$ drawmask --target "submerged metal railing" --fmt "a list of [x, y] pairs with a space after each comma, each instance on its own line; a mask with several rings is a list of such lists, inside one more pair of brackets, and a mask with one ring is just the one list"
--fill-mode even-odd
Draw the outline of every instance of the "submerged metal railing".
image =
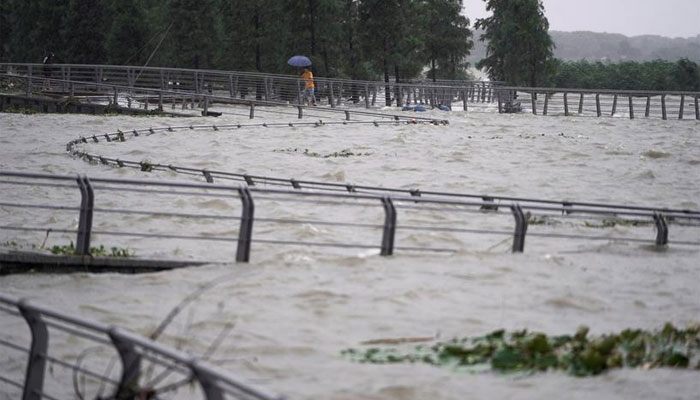
[[[23, 400], [30, 400], [67, 398], [72, 380], [74, 392], [71, 398], [146, 399], [172, 393], [196, 381], [201, 388], [201, 398], [209, 400], [235, 399], [262, 400], [283, 399], [279, 396], [244, 382], [221, 369], [178, 350], [124, 329], [60, 312], [25, 299], [19, 299], [0, 292], [0, 313], [5, 315], [0, 341], [4, 366], [0, 368], [0, 381], [20, 391]], [[113, 365], [100, 368], [83, 366], [84, 355], [97, 349], [110, 353], [112, 358], [110, 365], [118, 358], [122, 371], [115, 377]], [[75, 348], [85, 340], [83, 351], [80, 357], [52, 355], [51, 346], [56, 347], [57, 337], [61, 334], [67, 334], [71, 339], [71, 345]], [[28, 348], [12, 337], [10, 317], [22, 318], [28, 326], [31, 335]], [[9, 360], [17, 360], [10, 353], [26, 356], [24, 377], [8, 375]], [[89, 397], [79, 385], [86, 380], [91, 382], [95, 397]], [[65, 377], [52, 387], [48, 387], [45, 383], [49, 369], [51, 377]], [[188, 390], [187, 398], [192, 398], [193, 393]], [[65, 373], [53, 370], [60, 367]], [[11, 391], [6, 391], [7, 396], [12, 396]]]
[[[409, 246], [403, 244], [407, 236], [419, 232], [440, 232], [456, 234], [498, 235], [512, 238], [512, 252], [523, 252], [526, 236], [588, 240], [622, 241], [646, 243], [664, 246], [671, 244], [698, 246], [700, 242], [681, 237], [669, 238], [669, 224], [678, 224], [685, 234], [700, 227], [700, 212], [692, 211], [666, 210], [628, 206], [565, 202], [560, 204], [532, 199], [519, 202], [497, 202], [496, 198], [469, 199], [456, 197], [429, 196], [418, 190], [412, 194], [360, 192], [357, 187], [349, 192], [309, 190], [296, 181], [297, 189], [281, 189], [255, 186], [144, 180], [95, 178], [2, 171], [0, 186], [45, 187], [55, 191], [57, 187], [80, 187], [80, 205], [46, 203], [3, 200], [0, 206], [5, 212], [4, 221], [8, 221], [20, 211], [34, 212], [38, 209], [75, 212], [79, 215], [77, 229], [43, 226], [27, 226], [23, 224], [3, 222], [0, 229], [6, 231], [42, 233], [48, 231], [76, 234], [76, 253], [88, 255], [93, 235], [134, 238], [141, 240], [174, 240], [236, 243], [235, 261], [242, 262], [250, 261], [252, 244], [277, 247], [284, 246], [377, 250], [380, 255], [389, 256], [398, 251], [423, 252], [454, 252], [460, 249], [447, 247], [439, 239], [437, 245]], [[126, 230], [95, 228], [96, 214], [100, 214], [102, 225], [114, 215], [188, 219], [217, 222], [238, 221], [237, 236], [221, 236], [216, 229], [202, 231], [200, 235], [171, 232], [134, 231], [131, 223]], [[142, 198], [151, 199], [158, 195], [170, 195], [177, 199], [201, 197], [238, 200], [240, 207], [238, 214], [204, 214], [200, 212], [185, 212], [179, 207], [169, 208], [166, 202], [158, 202], [158, 209], [143, 206]], [[655, 228], [657, 234], [645, 233], [641, 236], [582, 235], [578, 233], [560, 233], [564, 226], [554, 220], [578, 221], [586, 228], [586, 219], [599, 222], [603, 228], [607, 220], [621, 226]], [[346, 236], [336, 241], [320, 241], [300, 239], [280, 228], [289, 225], [322, 226], [337, 229], [338, 236]], [[97, 192], [138, 193], [135, 205], [127, 202], [120, 207], [106, 206], [95, 200]], [[258, 216], [261, 211], [270, 211], [260, 205], [269, 202], [274, 205], [291, 204], [285, 213], [294, 214], [283, 218], [275, 216]], [[351, 208], [368, 210], [343, 221], [335, 216], [338, 210]], [[320, 218], [307, 215], [323, 206], [334, 210], [333, 214]], [[370, 238], [372, 232], [379, 232], [376, 243], [359, 243], [351, 240], [356, 237]], [[452, 216], [446, 224], [434, 219], [436, 211]], [[528, 232], [528, 227], [553, 228], [548, 232]], [[254, 233], [253, 225], [266, 224], [265, 233]], [[475, 216], [467, 221], [457, 216], [465, 213]], [[504, 217], [510, 216], [510, 230]], [[180, 229], [188, 231], [184, 224]]]
[[499, 105], [499, 110], [503, 110], [506, 103], [511, 104], [515, 101], [523, 111], [538, 115], [563, 115], [568, 116], [575, 115], [601, 117], [605, 116], [625, 116], [631, 119], [638, 118], [643, 113], [644, 118], [660, 118], [664, 120], [675, 117], [679, 120], [688, 119], [700, 120], [700, 92], [678, 91], [607, 90], [581, 89], [504, 87], [497, 90], [497, 98]]

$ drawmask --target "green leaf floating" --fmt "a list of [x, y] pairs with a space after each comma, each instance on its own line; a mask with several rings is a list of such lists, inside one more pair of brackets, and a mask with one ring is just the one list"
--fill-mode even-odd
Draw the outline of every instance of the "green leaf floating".
[[700, 369], [700, 324], [680, 330], [668, 322], [660, 331], [652, 331], [627, 329], [619, 333], [596, 336], [589, 336], [587, 327], [580, 327], [574, 335], [552, 336], [537, 332], [517, 331], [508, 333], [500, 329], [482, 337], [466, 338], [456, 338], [446, 342], [438, 342], [432, 345], [419, 345], [406, 352], [393, 347], [384, 348], [374, 347], [363, 349], [346, 349], [340, 353], [351, 360], [363, 363], [385, 364], [402, 363], [424, 363], [453, 368], [488, 366], [493, 370], [501, 372], [532, 372], [552, 370], [564, 371], [575, 376], [588, 376], [597, 375], [611, 369], [624, 367], [649, 369], [663, 367]]

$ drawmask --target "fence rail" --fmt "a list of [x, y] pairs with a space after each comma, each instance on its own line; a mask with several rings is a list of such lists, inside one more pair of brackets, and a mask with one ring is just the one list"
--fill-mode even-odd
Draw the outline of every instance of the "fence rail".
[[[50, 388], [45, 388], [45, 377], [48, 364], [55, 365], [72, 371], [74, 380], [80, 375], [97, 381], [101, 387], [107, 386], [113, 389], [106, 398], [121, 399], [150, 398], [186, 385], [190, 382], [198, 382], [204, 398], [208, 400], [235, 399], [278, 400], [283, 398], [251, 385], [212, 365], [173, 348], [115, 326], [111, 326], [54, 310], [27, 300], [15, 298], [0, 292], [0, 314], [23, 318], [30, 330], [31, 340], [28, 348], [8, 338], [10, 332], [4, 328], [0, 346], [14, 353], [26, 354], [26, 366], [24, 378], [0, 375], [0, 381], [21, 390], [23, 400], [55, 399], [64, 397], [65, 393], [53, 394]], [[85, 340], [93, 346], [111, 348], [113, 356], [121, 362], [121, 374], [116, 377], [83, 367], [80, 360], [73, 357], [65, 358], [52, 356], [50, 349], [51, 338], [57, 331]], [[161, 376], [147, 382], [142, 381], [146, 362], [152, 362], [151, 368], [157, 365], [163, 369]], [[62, 382], [62, 389], [70, 388], [70, 381]], [[76, 389], [75, 398], [84, 398]], [[4, 319], [9, 326], [8, 318]]]
[[[512, 236], [512, 252], [524, 252], [525, 236], [574, 239], [641, 242], [665, 246], [671, 243], [696, 246], [699, 242], [682, 237], [669, 240], [669, 225], [679, 224], [686, 236], [686, 230], [700, 228], [700, 212], [683, 210], [666, 210], [631, 206], [568, 202], [556, 204], [552, 201], [531, 199], [512, 201], [496, 197], [469, 198], [465, 195], [448, 194], [429, 196], [424, 192], [415, 192], [410, 195], [389, 192], [377, 193], [375, 188], [343, 192], [329, 190], [285, 189], [271, 187], [184, 182], [99, 178], [0, 171], [0, 185], [39, 186], [48, 182], [54, 190], [58, 183], [67, 184], [73, 183], [80, 193], [79, 205], [74, 206], [12, 201], [4, 201], [0, 206], [6, 212], [5, 220], [22, 210], [32, 212], [38, 208], [78, 213], [78, 226], [73, 232], [76, 242], [76, 253], [88, 255], [93, 235], [136, 238], [143, 240], [176, 240], [236, 243], [235, 261], [248, 262], [251, 257], [251, 244], [346, 249], [377, 249], [380, 255], [389, 256], [397, 251], [452, 252], [460, 249], [447, 247], [441, 242], [428, 246], [401, 246], [406, 234], [420, 232], [451, 232], [457, 234], [470, 234]], [[176, 232], [148, 232], [132, 230], [97, 229], [93, 227], [98, 215], [103, 224], [115, 215], [144, 215], [213, 221], [238, 221], [237, 237], [204, 231], [199, 235]], [[164, 202], [157, 208], [116, 207], [99, 204], [95, 200], [97, 192], [139, 193], [142, 199], [164, 194], [180, 198], [203, 197], [238, 200], [240, 211], [236, 214], [186, 212], [177, 208], [169, 210]], [[621, 225], [627, 219], [629, 227], [640, 226], [644, 236], [585, 235], [548, 230], [528, 233], [528, 227], [537, 227], [547, 218], [577, 220], [588, 218], [593, 220], [616, 219]], [[333, 217], [325, 218], [308, 217], [305, 213], [322, 205], [335, 209], [359, 207], [381, 213], [381, 221], [363, 221], [355, 218], [345, 221]], [[306, 224], [332, 227], [346, 238], [333, 241], [306, 240], [284, 235], [282, 227], [290, 224], [297, 226]], [[290, 210], [296, 215], [282, 218], [275, 216], [258, 217], [257, 212], [269, 210], [260, 207], [269, 201], [290, 204]], [[70, 234], [71, 229], [42, 226], [25, 226], [10, 222], [0, 225], [0, 230], [11, 231], [44, 232], [48, 230]], [[431, 212], [443, 212], [456, 217], [444, 226], [427, 216]], [[469, 224], [458, 216], [465, 213], [480, 216], [481, 223]], [[351, 241], [352, 237], [370, 238], [378, 230], [379, 236], [376, 243]], [[264, 233], [253, 234], [253, 226], [261, 223], [273, 226]], [[425, 217], [402, 221], [401, 214], [420, 213]], [[502, 217], [510, 214], [512, 223], [510, 231]], [[655, 228], [656, 235], [644, 233], [646, 225]], [[368, 233], [356, 235], [346, 235], [351, 229]], [[398, 238], [397, 232], [404, 233], [402, 239]], [[283, 232], [271, 237], [270, 232]]]
[[[253, 98], [257, 101], [278, 101], [302, 104], [303, 80], [295, 76], [246, 72], [127, 66], [68, 64], [53, 64], [49, 66], [25, 63], [0, 63], [0, 72], [29, 77], [42, 82], [47, 77], [58, 77], [62, 80], [98, 83], [110, 83], [131, 88], [153, 88], [198, 94], [215, 94], [233, 99]], [[407, 103], [438, 105], [445, 104], [449, 105], [458, 100], [475, 103], [487, 103], [495, 100], [494, 89], [503, 84], [499, 82], [469, 81], [442, 83], [404, 83], [352, 80], [315, 77], [316, 93], [332, 108], [345, 104], [362, 104], [366, 108], [378, 107], [383, 97], [384, 104], [401, 106]], [[68, 91], [67, 87], [61, 86], [62, 91]]]

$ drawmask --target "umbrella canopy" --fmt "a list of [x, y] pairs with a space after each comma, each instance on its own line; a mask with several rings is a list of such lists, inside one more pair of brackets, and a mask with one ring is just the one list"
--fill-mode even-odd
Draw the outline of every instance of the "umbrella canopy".
[[312, 65], [311, 61], [308, 57], [300, 55], [297, 55], [290, 58], [287, 63], [292, 66], [297, 67], [307, 67]]

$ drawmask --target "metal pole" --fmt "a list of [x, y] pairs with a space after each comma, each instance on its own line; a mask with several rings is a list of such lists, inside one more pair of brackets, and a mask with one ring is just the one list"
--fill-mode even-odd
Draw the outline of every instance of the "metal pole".
[[694, 103], [695, 109], [696, 120], [700, 120], [700, 110], [699, 97], [696, 95], [694, 99]]
[[611, 115], [612, 116], [614, 116], [616, 112], [616, 111], [618, 96], [619, 95], [615, 94], [613, 100]]
[[600, 95], [598, 92], [596, 95], [596, 107], [597, 117], [601, 117], [602, 113], [601, 110]]
[[515, 221], [515, 229], [513, 241], [512, 252], [520, 252], [520, 253], [524, 251], [524, 246], [525, 238], [527, 230], [527, 221], [524, 215], [520, 206], [516, 203], [511, 206], [511, 210], [513, 214]]
[[531, 92], [531, 97], [532, 111], [533, 115], [537, 115], [536, 99], [537, 95], [534, 91], [532, 94]]
[[77, 178], [77, 183], [81, 193], [81, 201], [76, 246], [76, 253], [84, 256], [89, 254], [94, 204], [94, 193], [89, 180], [86, 175], [79, 175]]
[[385, 219], [382, 239], [380, 255], [385, 256], [389, 256], [393, 254], [396, 225], [396, 210], [390, 197], [386, 196], [381, 199], [385, 212]]
[[633, 98], [631, 95], [628, 97], [629, 101], [629, 117], [630, 119], [634, 119], [634, 113], [633, 102]]
[[665, 102], [666, 95], [664, 94], [661, 95], [662, 111], [662, 118], [663, 120], [667, 120], [667, 115], [666, 104], [666, 100]]
[[199, 383], [207, 400], [223, 400], [226, 398], [222, 389], [217, 385], [218, 379], [210, 375], [205, 369], [200, 367], [198, 361], [193, 360], [188, 366]]
[[565, 116], [569, 116], [568, 101], [568, 93], [566, 92], [564, 92], [563, 96], [564, 102], [564, 106]]
[[251, 102], [250, 106], [250, 110], [249, 117], [251, 119], [255, 118], [254, 117], [255, 104]]
[[26, 304], [25, 300], [21, 300], [17, 306], [29, 326], [32, 336], [32, 340], [28, 358], [22, 400], [41, 400], [42, 396], [44, 380], [44, 376], [46, 368], [46, 357], [49, 337], [47, 328], [39, 313], [31, 308]]
[[679, 109], [679, 115], [678, 119], [681, 120], [683, 119], [684, 115], [684, 111], [685, 95], [681, 93], [681, 97]]
[[647, 96], [646, 102], [645, 113], [645, 117], [648, 118], [650, 114], [651, 97], [649, 96]]
[[136, 351], [135, 346], [131, 341], [122, 338], [119, 332], [119, 328], [114, 327], [109, 330], [108, 335], [112, 342], [120, 357], [122, 365], [122, 371], [119, 384], [112, 398], [117, 399], [123, 399], [134, 398], [139, 385], [140, 370], [141, 364], [141, 355]]
[[242, 211], [238, 239], [238, 243], [236, 257], [236, 262], [249, 262], [251, 242], [252, 242], [252, 234], [254, 218], [254, 203], [248, 187], [242, 186], [238, 190], [242, 205]]
[[583, 114], [584, 95], [584, 93], [580, 93], [579, 101], [578, 114]]
[[546, 116], [548, 111], [549, 93], [544, 93], [545, 97], [543, 109], [543, 115], [545, 115]]
[[668, 228], [664, 217], [659, 213], [655, 212], [653, 217], [657, 230], [657, 236], [655, 242], [657, 246], [664, 246], [668, 244]]

